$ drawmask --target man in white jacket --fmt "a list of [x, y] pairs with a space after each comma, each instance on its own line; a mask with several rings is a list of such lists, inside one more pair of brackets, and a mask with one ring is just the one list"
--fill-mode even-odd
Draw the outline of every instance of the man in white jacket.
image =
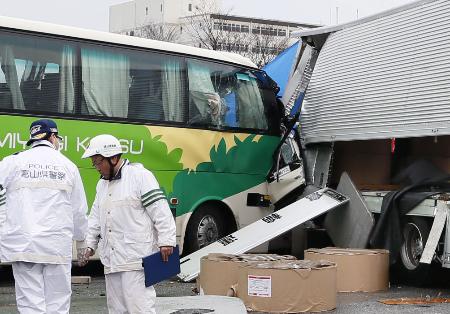
[[27, 150], [4, 158], [0, 163], [0, 261], [11, 262], [14, 276], [17, 306], [20, 313], [69, 313], [71, 292], [71, 268], [73, 240], [84, 241], [87, 228], [87, 206], [85, 194], [79, 171], [75, 165], [58, 151], [60, 138], [56, 124], [53, 120], [42, 119], [32, 123], [30, 129], [30, 139], [26, 144], [32, 147]]
[[165, 196], [153, 174], [140, 164], [135, 164], [121, 158], [122, 150], [121, 145], [117, 138], [110, 135], [100, 135], [91, 139], [89, 146], [82, 158], [91, 158], [93, 166], [98, 170], [101, 176], [96, 189], [96, 195], [89, 219], [88, 233], [86, 239], [87, 250], [86, 259], [93, 255], [95, 250], [99, 249], [99, 256], [104, 266], [108, 309], [110, 313], [155, 313], [154, 305], [156, 295], [153, 287], [145, 287], [145, 279], [142, 263], [142, 258], [156, 252], [160, 251], [165, 262], [173, 252], [173, 248], [176, 244], [176, 231], [175, 222]]

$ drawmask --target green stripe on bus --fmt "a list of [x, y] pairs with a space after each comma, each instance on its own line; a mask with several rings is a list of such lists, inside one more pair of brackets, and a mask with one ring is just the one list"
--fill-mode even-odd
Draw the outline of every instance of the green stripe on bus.
[[167, 197], [163, 196], [158, 198], [151, 200], [153, 201], [148, 202], [145, 204], [143, 204], [144, 207], [148, 207], [149, 206], [157, 201], [164, 199], [167, 199], [165, 198]]

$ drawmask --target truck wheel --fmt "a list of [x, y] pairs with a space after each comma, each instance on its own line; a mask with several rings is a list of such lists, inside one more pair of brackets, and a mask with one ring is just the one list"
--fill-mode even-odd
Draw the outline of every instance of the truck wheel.
[[216, 207], [212, 204], [205, 204], [197, 209], [193, 214], [189, 221], [186, 231], [184, 248], [183, 251], [183, 256], [191, 253], [216, 241], [226, 235], [226, 227], [227, 223], [224, 215], [221, 213], [224, 209], [220, 207]]
[[430, 232], [430, 226], [424, 218], [420, 217], [407, 217], [402, 225], [403, 241], [400, 250], [400, 268], [402, 280], [410, 283], [423, 284], [426, 282], [427, 276], [430, 268], [428, 264], [420, 264], [420, 259], [421, 257]]

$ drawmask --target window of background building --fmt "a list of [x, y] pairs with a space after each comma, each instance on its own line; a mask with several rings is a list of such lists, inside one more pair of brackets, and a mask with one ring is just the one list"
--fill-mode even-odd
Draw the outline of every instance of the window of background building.
[[241, 26], [237, 24], [232, 24], [231, 27], [231, 31], [236, 32], [240, 32], [241, 30]]
[[188, 5], [188, 11], [191, 12], [192, 12], [192, 5], [190, 2]]
[[148, 7], [146, 7], [146, 15], [148, 15]]

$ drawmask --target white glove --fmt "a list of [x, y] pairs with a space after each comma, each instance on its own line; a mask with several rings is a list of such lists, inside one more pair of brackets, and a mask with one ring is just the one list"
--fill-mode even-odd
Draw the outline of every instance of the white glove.
[[85, 241], [76, 241], [76, 247], [78, 264], [80, 267], [85, 266], [88, 262], [90, 254], [89, 256], [86, 251], [91, 250], [91, 249], [87, 247]]

